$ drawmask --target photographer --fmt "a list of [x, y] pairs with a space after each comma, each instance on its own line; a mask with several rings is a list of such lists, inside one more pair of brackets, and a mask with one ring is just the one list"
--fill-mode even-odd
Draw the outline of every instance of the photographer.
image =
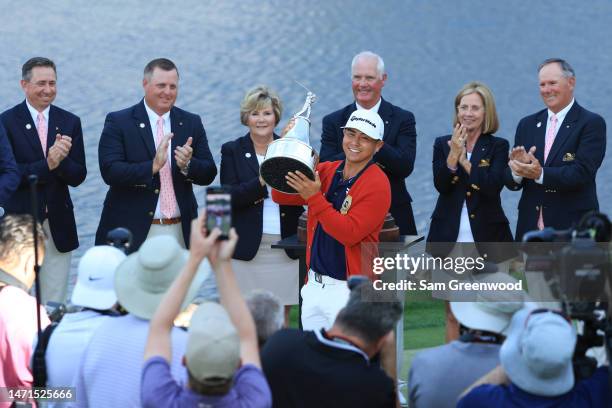
[[[217, 227], [206, 237], [205, 222], [206, 213], [204, 212], [191, 224], [190, 249], [188, 260], [164, 296], [151, 320], [144, 355], [141, 390], [142, 403], [144, 407], [193, 407], [197, 406], [234, 407], [271, 407], [270, 390], [261, 369], [255, 325], [239, 289], [230, 261], [238, 239], [235, 229], [230, 229], [229, 240], [217, 240], [221, 232]], [[186, 389], [172, 377], [170, 363], [173, 357], [171, 330], [172, 326], [199, 266], [207, 256], [217, 280], [221, 303], [205, 302], [194, 312], [188, 334], [187, 344], [183, 359], [189, 377]]]
[[[30, 215], [8, 215], [0, 220], [0, 363], [0, 387], [31, 387], [33, 379], [29, 366], [32, 350], [32, 342], [35, 338], [37, 333], [37, 326], [36, 299], [27, 293], [34, 283], [35, 275], [34, 267], [35, 263], [33, 220]], [[44, 235], [42, 228], [38, 225], [37, 232], [39, 263], [43, 260], [44, 253]], [[41, 306], [41, 327], [44, 328], [50, 323], [45, 310]], [[11, 404], [0, 401], [0, 407], [7, 407]]]
[[500, 350], [501, 365], [475, 383], [459, 401], [457, 407], [525, 407], [544, 406], [548, 408], [559, 407], [609, 407], [608, 366], [601, 367], [588, 379], [575, 383], [572, 362], [577, 335], [570, 319], [562, 313], [554, 310], [544, 309], [527, 310], [523, 309], [513, 317], [507, 338]]
[[[149, 329], [149, 322], [168, 288], [187, 262], [188, 252], [182, 248], [175, 237], [163, 234], [146, 240], [137, 251], [131, 254], [115, 269], [114, 287], [118, 302], [129, 314], [105, 320], [94, 332], [83, 354], [75, 381], [77, 406], [82, 407], [141, 407], [140, 385], [142, 358]], [[170, 332], [174, 357], [170, 363], [173, 377], [178, 381], [185, 381], [186, 377], [180, 357], [184, 354], [188, 333], [177, 327], [173, 327]], [[185, 310], [209, 273], [209, 264], [203, 262], [180, 308]]]

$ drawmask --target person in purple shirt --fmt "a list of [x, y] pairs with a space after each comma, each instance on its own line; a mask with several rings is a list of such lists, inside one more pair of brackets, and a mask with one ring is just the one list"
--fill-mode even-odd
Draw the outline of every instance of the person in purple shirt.
[[[257, 337], [254, 321], [240, 292], [231, 265], [231, 258], [238, 238], [235, 229], [230, 229], [229, 240], [219, 241], [220, 230], [216, 228], [206, 237], [205, 211], [192, 224], [190, 239], [190, 251], [187, 263], [164, 297], [150, 323], [150, 329], [145, 349], [141, 386], [141, 399], [143, 407], [272, 407], [271, 391], [261, 369]], [[216, 276], [221, 304], [207, 302], [200, 305], [191, 319], [186, 352], [184, 358], [188, 374], [188, 384], [184, 388], [172, 378], [169, 365], [171, 358], [171, 341], [170, 332], [183, 300], [200, 264], [207, 256]]]

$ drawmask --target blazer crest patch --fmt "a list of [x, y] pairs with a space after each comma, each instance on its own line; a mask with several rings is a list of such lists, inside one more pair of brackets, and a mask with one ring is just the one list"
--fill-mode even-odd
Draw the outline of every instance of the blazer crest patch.
[[343, 202], [341, 207], [340, 212], [342, 215], [346, 215], [348, 212], [351, 206], [352, 202], [352, 197], [349, 195], [347, 195]]
[[490, 160], [488, 159], [481, 159], [478, 165], [478, 167], [489, 167], [490, 165]]

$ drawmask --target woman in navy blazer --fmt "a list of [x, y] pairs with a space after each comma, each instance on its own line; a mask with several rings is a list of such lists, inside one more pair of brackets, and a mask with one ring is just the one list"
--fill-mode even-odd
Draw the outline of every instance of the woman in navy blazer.
[[249, 128], [249, 132], [240, 138], [222, 145], [220, 173], [221, 183], [231, 189], [232, 201], [232, 222], [240, 238], [234, 254], [234, 268], [242, 291], [245, 295], [255, 289], [265, 289], [275, 294], [284, 305], [298, 304], [298, 266], [295, 255], [271, 248], [272, 243], [296, 233], [298, 220], [304, 209], [300, 206], [280, 206], [272, 201], [271, 193], [259, 175], [259, 167], [269, 144], [278, 137], [273, 130], [280, 120], [282, 112], [282, 105], [278, 96], [266, 87], [258, 86], [248, 91], [242, 102], [240, 115], [242, 124]]
[[[483, 83], [471, 82], [464, 86], [455, 98], [454, 130], [452, 135], [443, 136], [436, 139], [434, 144], [433, 163], [434, 184], [439, 193], [427, 239], [428, 243], [439, 242], [451, 243], [462, 242], [488, 243], [513, 242], [508, 220], [502, 208], [500, 194], [504, 185], [503, 175], [508, 163], [509, 144], [507, 140], [493, 136], [499, 125], [492, 92]], [[478, 249], [482, 256], [487, 253], [488, 260], [495, 262], [504, 261], [505, 255], [492, 246]]]
[[[508, 243], [514, 242], [508, 222], [501, 204], [500, 193], [504, 185], [503, 177], [508, 161], [509, 144], [507, 140], [493, 136], [499, 125], [498, 118], [492, 93], [486, 85], [478, 82], [467, 83], [455, 97], [454, 127], [453, 134], [437, 138], [434, 143], [433, 162], [433, 172], [434, 184], [439, 193], [437, 203], [432, 216], [427, 242], [428, 252], [435, 256], [462, 255], [460, 249], [455, 247], [455, 242], [474, 242], [480, 256], [485, 257], [487, 261], [498, 262], [504, 261], [516, 255], [509, 244], [498, 245], [503, 242]], [[451, 340], [458, 331], [458, 327], [454, 327], [455, 323], [450, 315], [447, 324], [447, 339]]]

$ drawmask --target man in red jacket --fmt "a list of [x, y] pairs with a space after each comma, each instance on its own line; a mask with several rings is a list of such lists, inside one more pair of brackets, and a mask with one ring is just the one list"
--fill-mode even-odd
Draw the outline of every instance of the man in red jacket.
[[274, 190], [272, 196], [274, 201], [287, 205], [308, 205], [307, 240], [306, 260], [309, 269], [307, 282], [302, 289], [302, 325], [304, 330], [317, 330], [331, 327], [339, 310], [347, 303], [349, 292], [346, 281], [351, 275], [365, 275], [372, 278], [372, 259], [378, 255], [376, 243], [391, 201], [390, 185], [385, 174], [372, 160], [373, 156], [383, 145], [384, 124], [376, 112], [365, 110], [357, 110], [352, 113], [343, 129], [343, 148], [346, 158], [341, 161], [318, 163], [314, 182], [299, 171], [288, 173], [286, 177], [288, 184], [297, 191], [300, 195], [287, 195]]

